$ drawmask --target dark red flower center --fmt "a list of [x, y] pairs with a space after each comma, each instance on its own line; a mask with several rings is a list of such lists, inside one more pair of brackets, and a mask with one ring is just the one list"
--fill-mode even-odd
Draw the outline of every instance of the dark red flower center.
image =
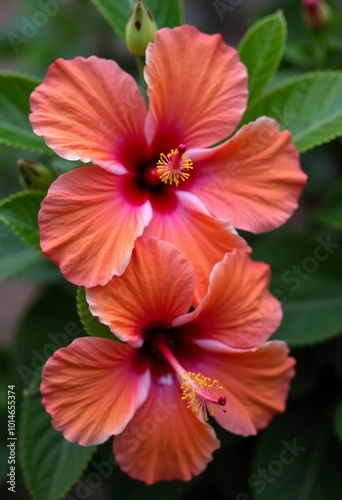
[[181, 382], [180, 387], [182, 394], [182, 399], [186, 400], [187, 406], [196, 414], [201, 414], [204, 419], [208, 421], [209, 417], [214, 415], [214, 407], [225, 407], [227, 400], [226, 396], [222, 394], [223, 388], [217, 380], [204, 376], [200, 373], [196, 373], [186, 370], [177, 359], [180, 348], [178, 341], [177, 328], [169, 328], [163, 325], [153, 325], [146, 330], [145, 335], [145, 340], [142, 350], [147, 355], [151, 362], [151, 367], [153, 375], [159, 380], [163, 377], [169, 380], [170, 368], [177, 374]]
[[178, 198], [175, 188], [180, 187], [188, 180], [194, 167], [192, 161], [187, 156], [186, 146], [181, 142], [176, 140], [172, 134], [168, 137], [162, 134], [154, 141], [150, 147], [140, 138], [130, 140], [122, 149], [119, 160], [124, 165], [129, 174], [123, 175], [122, 184], [123, 193], [130, 203], [135, 205], [144, 203], [145, 201], [150, 200], [154, 210], [161, 212], [171, 212], [178, 206]]

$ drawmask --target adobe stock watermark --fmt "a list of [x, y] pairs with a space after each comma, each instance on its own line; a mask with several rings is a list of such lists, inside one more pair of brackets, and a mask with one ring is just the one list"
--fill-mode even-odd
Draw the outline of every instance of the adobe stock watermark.
[[37, 0], [38, 10], [29, 18], [25, 16], [20, 19], [21, 25], [20, 34], [12, 31], [8, 33], [7, 37], [10, 42], [13, 49], [16, 54], [19, 52], [19, 48], [21, 45], [25, 45], [36, 36], [40, 29], [44, 28], [46, 26], [50, 19], [56, 16], [60, 10], [61, 5], [64, 5], [70, 2], [70, 0]]
[[90, 467], [94, 470], [76, 482], [70, 493], [65, 495], [64, 500], [86, 500], [90, 498], [94, 490], [99, 489], [102, 485], [104, 480], [108, 479], [112, 474], [117, 464], [114, 457], [113, 453], [111, 452], [108, 457], [108, 460], [104, 460], [100, 462], [96, 462], [94, 459], [90, 464]]
[[282, 274], [282, 282], [290, 286], [290, 291], [297, 291], [303, 281], [309, 279], [310, 275], [318, 269], [320, 263], [325, 261], [334, 253], [336, 249], [340, 248], [341, 244], [337, 242], [333, 242], [330, 235], [328, 235], [325, 240], [321, 237], [317, 237], [316, 240], [318, 244], [314, 249], [311, 256], [304, 258], [300, 264], [293, 264], [290, 269], [289, 269]]
[[[268, 485], [273, 483], [283, 472], [286, 467], [294, 463], [297, 457], [308, 448], [307, 447], [298, 445], [297, 439], [293, 439], [291, 444], [285, 440], [282, 443], [283, 447], [277, 459], [273, 460], [264, 468], [260, 468], [249, 476], [247, 482], [250, 488], [256, 488], [256, 494], [260, 495], [266, 490]], [[245, 492], [241, 492], [237, 495], [235, 500], [251, 500], [251, 497]]]
[[50, 333], [47, 334], [47, 338], [51, 341], [44, 346], [40, 353], [35, 349], [31, 349], [32, 358], [31, 361], [30, 366], [20, 364], [17, 368], [22, 380], [27, 387], [32, 380], [33, 380], [36, 374], [40, 372], [48, 359], [58, 349], [67, 345], [68, 345], [70, 339], [76, 338], [83, 331], [78, 324], [74, 322], [68, 322], [65, 326], [64, 332]]
[[[291, 292], [298, 290], [304, 280], [309, 279], [312, 274], [318, 269], [320, 263], [326, 261], [337, 249], [341, 247], [340, 243], [332, 241], [331, 234], [324, 239], [320, 237], [315, 238], [318, 245], [314, 247], [312, 254], [304, 258], [300, 264], [294, 264], [281, 275], [281, 279], [283, 283], [289, 286]], [[256, 305], [248, 318], [239, 327], [241, 332], [247, 333], [261, 328], [267, 318], [273, 317], [274, 313], [278, 310], [279, 306], [276, 301], [264, 300], [260, 304]], [[290, 297], [290, 293], [286, 293], [279, 288], [271, 290], [271, 293], [283, 306]]]
[[234, 12], [235, 8], [241, 5], [243, 1], [244, 0], [214, 0], [212, 4], [221, 21], [225, 20], [224, 19], [224, 14], [227, 12], [231, 13]]

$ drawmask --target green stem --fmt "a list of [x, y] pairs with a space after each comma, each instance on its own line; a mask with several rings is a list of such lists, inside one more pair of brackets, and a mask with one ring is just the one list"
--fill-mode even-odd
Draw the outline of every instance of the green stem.
[[143, 72], [145, 65], [145, 57], [143, 56], [137, 56], [136, 59], [138, 68], [140, 85], [141, 87], [145, 92], [146, 94], [147, 86], [146, 81], [145, 81]]

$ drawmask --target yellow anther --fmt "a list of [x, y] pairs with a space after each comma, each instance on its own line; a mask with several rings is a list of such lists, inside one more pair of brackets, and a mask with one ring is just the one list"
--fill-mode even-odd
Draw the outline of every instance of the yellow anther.
[[160, 174], [159, 180], [166, 184], [169, 183], [171, 186], [173, 181], [177, 187], [179, 184], [180, 180], [184, 181], [188, 179], [190, 175], [189, 170], [193, 169], [193, 163], [191, 159], [186, 159], [187, 154], [185, 145], [180, 144], [177, 149], [172, 149], [171, 152], [166, 155], [163, 153], [160, 154], [160, 158], [156, 165], [158, 174]]
[[215, 397], [214, 393], [220, 390], [223, 390], [223, 386], [221, 386], [217, 380], [212, 380], [208, 377], [203, 376], [201, 373], [196, 374], [192, 372], [185, 372], [181, 382], [182, 399], [188, 401], [187, 408], [190, 408], [197, 416], [201, 413], [204, 419], [208, 421], [210, 416], [214, 416], [214, 409], [213, 405], [226, 406], [226, 396]]

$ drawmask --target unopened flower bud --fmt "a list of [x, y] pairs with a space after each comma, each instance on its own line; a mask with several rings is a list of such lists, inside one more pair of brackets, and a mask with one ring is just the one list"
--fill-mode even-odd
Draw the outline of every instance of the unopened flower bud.
[[35, 163], [29, 160], [20, 159], [17, 163], [18, 167], [18, 177], [20, 183], [24, 189], [34, 189], [47, 190], [53, 181], [53, 175], [51, 171], [45, 166], [40, 164]]
[[315, 30], [319, 30], [323, 29], [327, 26], [331, 19], [331, 9], [329, 5], [323, 0], [303, 0], [303, 17], [305, 22], [311, 29]]
[[151, 12], [142, 0], [136, 0], [136, 3], [130, 15], [130, 17], [126, 26], [125, 37], [127, 47], [130, 52], [136, 56], [144, 56], [148, 43], [154, 41], [155, 35], [157, 28], [155, 20]]

